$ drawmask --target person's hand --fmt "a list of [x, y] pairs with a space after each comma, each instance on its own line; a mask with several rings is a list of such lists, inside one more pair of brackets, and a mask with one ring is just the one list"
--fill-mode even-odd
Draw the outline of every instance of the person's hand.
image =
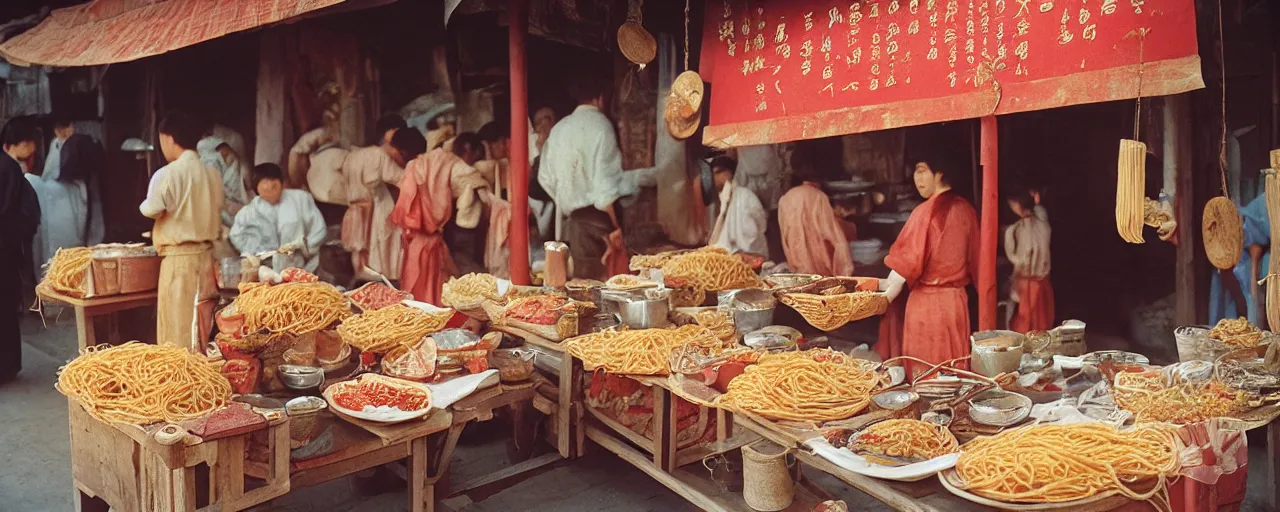
[[601, 258], [601, 263], [607, 266], [610, 256], [611, 258], [615, 249], [623, 246], [623, 235], [621, 229], [616, 229], [604, 238], [606, 246], [606, 250], [604, 254]]
[[295, 253], [300, 252], [304, 249], [302, 241], [294, 241], [283, 245], [276, 252], [280, 254], [291, 255]]
[[893, 302], [899, 294], [900, 294], [905, 283], [905, 279], [895, 271], [891, 271], [891, 273], [887, 279], [883, 281], [885, 284], [885, 290], [884, 292], [890, 302]]

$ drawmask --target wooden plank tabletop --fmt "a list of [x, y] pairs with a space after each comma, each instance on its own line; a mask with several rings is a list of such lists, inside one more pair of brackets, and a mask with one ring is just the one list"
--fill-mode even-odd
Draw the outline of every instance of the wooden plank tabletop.
[[60, 294], [46, 287], [37, 287], [37, 293], [44, 300], [65, 304], [75, 307], [88, 308], [133, 302], [143, 303], [148, 302], [155, 302], [158, 295], [157, 291], [153, 291], [91, 298], [76, 298]]

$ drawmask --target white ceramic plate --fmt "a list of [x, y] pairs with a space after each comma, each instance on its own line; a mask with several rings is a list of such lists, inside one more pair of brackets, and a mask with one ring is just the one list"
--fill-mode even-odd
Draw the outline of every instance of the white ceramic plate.
[[[340, 406], [334, 399], [334, 395], [339, 391], [349, 386], [358, 386], [362, 379], [381, 377], [385, 379], [392, 379], [388, 377], [377, 376], [369, 377], [374, 374], [364, 374], [354, 380], [342, 382], [328, 387], [322, 394], [332, 409], [344, 415], [363, 420], [381, 423], [397, 423], [422, 417], [429, 413], [435, 407], [433, 399], [432, 406], [413, 411], [404, 411], [398, 408], [380, 407], [367, 407], [363, 410], [353, 410]], [[398, 382], [419, 387], [430, 395], [431, 391], [429, 387], [416, 383], [399, 379], [393, 379]]]
[[961, 453], [951, 454], [925, 461], [897, 467], [875, 464], [847, 449], [834, 447], [821, 437], [816, 437], [806, 441], [806, 445], [822, 458], [846, 470], [862, 475], [887, 480], [909, 482], [919, 481], [933, 476], [941, 471], [954, 467]]

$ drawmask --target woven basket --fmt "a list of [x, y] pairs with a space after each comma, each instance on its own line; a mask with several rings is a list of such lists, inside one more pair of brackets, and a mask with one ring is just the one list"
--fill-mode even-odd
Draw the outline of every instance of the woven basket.
[[784, 510], [792, 504], [795, 496], [794, 483], [787, 460], [788, 450], [767, 441], [745, 446], [741, 449], [743, 457], [743, 497], [748, 506], [757, 511], [772, 512]]
[[1234, 203], [1227, 197], [1219, 196], [1212, 199], [1206, 204], [1203, 214], [1202, 232], [1206, 254], [1209, 260], [1216, 268], [1226, 270], [1232, 269], [1240, 260], [1243, 247], [1243, 239], [1242, 220]]
[[657, 44], [655, 39], [640, 23], [626, 22], [619, 27], [617, 34], [618, 45], [625, 58], [634, 63], [643, 66], [653, 61], [656, 56]]
[[778, 294], [778, 300], [794, 309], [812, 326], [823, 331], [833, 331], [851, 322], [886, 313], [889, 303], [887, 296], [879, 292], [857, 292], [826, 295], [819, 293], [835, 286], [855, 287], [861, 280], [854, 278], [835, 277], [823, 279], [802, 287]]
[[664, 112], [664, 120], [669, 133], [674, 139], [683, 140], [690, 138], [698, 128], [701, 114], [685, 99], [677, 96], [674, 92], [669, 97]]

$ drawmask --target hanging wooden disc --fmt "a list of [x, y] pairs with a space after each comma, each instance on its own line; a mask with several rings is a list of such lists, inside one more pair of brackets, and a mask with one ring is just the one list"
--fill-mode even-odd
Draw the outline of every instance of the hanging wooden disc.
[[1227, 197], [1219, 196], [1210, 200], [1204, 208], [1202, 223], [1202, 233], [1206, 254], [1210, 262], [1218, 269], [1229, 270], [1239, 263], [1243, 248], [1243, 226], [1239, 212], [1234, 203]]
[[617, 35], [618, 44], [623, 56], [630, 61], [643, 67], [653, 61], [656, 56], [657, 44], [655, 39], [640, 23], [626, 22], [619, 27]]

